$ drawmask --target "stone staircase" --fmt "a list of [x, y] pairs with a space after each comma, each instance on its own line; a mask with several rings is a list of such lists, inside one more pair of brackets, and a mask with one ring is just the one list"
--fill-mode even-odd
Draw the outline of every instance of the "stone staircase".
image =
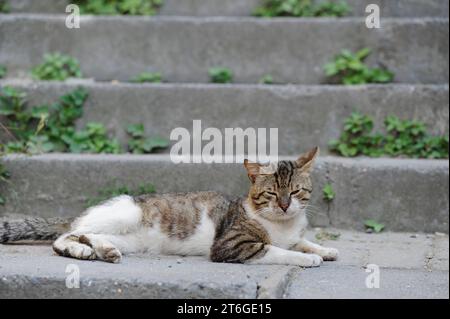
[[[377, 235], [342, 231], [339, 241], [327, 241], [323, 243], [337, 248], [342, 252], [338, 261], [324, 264], [318, 268], [304, 269], [294, 266], [270, 265], [250, 265], [213, 263], [202, 257], [158, 256], [146, 254], [127, 255], [120, 264], [84, 261], [59, 257], [52, 254], [51, 246], [0, 245], [0, 298], [5, 299], [15, 298], [66, 299], [91, 298], [150, 298], [169, 299], [228, 298], [232, 299], [249, 298], [267, 299], [271, 298], [316, 299], [324, 298], [391, 299], [449, 299], [449, 259], [448, 254], [449, 240], [447, 235], [435, 235], [387, 232]], [[368, 289], [366, 282], [368, 274], [365, 268], [367, 264], [380, 265], [380, 288]], [[74, 267], [78, 267], [80, 276], [80, 288], [67, 288], [66, 283], [68, 274], [73, 272]], [[308, 238], [314, 238], [314, 232], [308, 232]], [[280, 311], [278, 307], [273, 312]]]
[[[10, 85], [24, 90], [32, 104], [46, 103], [82, 84], [90, 93], [79, 126], [91, 121], [101, 122], [124, 144], [124, 128], [128, 123], [144, 122], [149, 135], [168, 136], [175, 127], [191, 128], [193, 119], [202, 119], [202, 127], [268, 127], [279, 127], [279, 150], [282, 156], [291, 157], [318, 144], [323, 152], [314, 175], [316, 187], [314, 202], [318, 212], [310, 219], [313, 225], [357, 229], [363, 229], [363, 220], [371, 218], [384, 222], [392, 231], [448, 232], [449, 212], [449, 164], [447, 160], [340, 158], [329, 153], [327, 143], [340, 135], [343, 121], [354, 110], [371, 115], [380, 123], [388, 115], [424, 121], [433, 134], [448, 134], [449, 109], [448, 62], [449, 25], [447, 0], [347, 1], [353, 9], [352, 16], [344, 18], [285, 18], [265, 19], [250, 17], [259, 0], [167, 0], [156, 17], [107, 16], [82, 16], [80, 29], [67, 29], [64, 24], [66, 0], [11, 0], [11, 14], [0, 14], [0, 63], [8, 66], [8, 76], [0, 82], [0, 86]], [[0, 207], [0, 215], [76, 216], [84, 209], [86, 200], [113, 183], [133, 187], [152, 181], [158, 192], [214, 190], [237, 195], [245, 194], [248, 184], [244, 169], [239, 164], [173, 164], [167, 154], [139, 156], [129, 155], [98, 155], [48, 154], [30, 157], [11, 155], [2, 160], [11, 175], [11, 181], [0, 186], [0, 192], [6, 196], [7, 204]], [[374, 50], [367, 63], [382, 65], [395, 72], [395, 83], [386, 85], [342, 86], [325, 84], [322, 66], [343, 48], [355, 50], [368, 46]], [[61, 83], [30, 81], [27, 72], [42, 59], [43, 54], [58, 51], [78, 58], [86, 79]], [[365, 6], [369, 3], [378, 3], [382, 9], [382, 29], [367, 29], [364, 22]], [[208, 69], [215, 66], [229, 67], [234, 73], [234, 84], [209, 84]], [[130, 84], [125, 81], [143, 71], [161, 72], [166, 84]], [[329, 205], [322, 200], [321, 187], [330, 182], [336, 191], [336, 199]], [[277, 85], [256, 85], [265, 74], [272, 75]]]

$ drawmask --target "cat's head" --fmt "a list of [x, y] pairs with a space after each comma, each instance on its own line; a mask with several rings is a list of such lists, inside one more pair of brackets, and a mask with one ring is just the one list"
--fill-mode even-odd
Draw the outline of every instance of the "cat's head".
[[312, 184], [310, 174], [315, 158], [318, 156], [319, 150], [318, 146], [302, 155], [296, 161], [281, 161], [276, 164], [268, 165], [264, 165], [257, 163], [251, 163], [246, 159], [244, 165], [247, 170], [248, 175], [252, 183], [249, 191], [248, 202], [256, 213], [262, 217], [271, 220], [287, 220], [303, 212], [306, 208], [310, 199], [312, 190]]

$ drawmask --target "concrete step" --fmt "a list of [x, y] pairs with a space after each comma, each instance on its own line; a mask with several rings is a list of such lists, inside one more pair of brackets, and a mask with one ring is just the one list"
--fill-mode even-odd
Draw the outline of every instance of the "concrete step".
[[[250, 16], [254, 11], [263, 1], [258, 0], [169, 0], [164, 0], [164, 4], [158, 13], [162, 15], [197, 16]], [[378, 4], [381, 10], [381, 15], [387, 17], [410, 17], [431, 16], [448, 17], [449, 2], [446, 0], [398, 0], [394, 1], [390, 0], [345, 0], [353, 10], [349, 15], [360, 16], [366, 16], [365, 9], [368, 4]], [[71, 2], [67, 0], [9, 0], [12, 12], [37, 13], [64, 13], [66, 5]]]
[[[146, 156], [126, 155], [99, 155], [47, 154], [36, 156], [10, 155], [1, 159], [12, 178], [0, 186], [0, 191], [6, 198], [7, 204], [1, 208], [1, 215], [20, 214], [49, 217], [54, 216], [78, 216], [86, 206], [86, 200], [97, 196], [100, 190], [116, 186], [127, 186], [132, 189], [149, 182], [154, 184], [159, 193], [209, 190], [231, 195], [245, 196], [248, 190], [249, 182], [242, 164], [174, 164], [168, 155], [150, 155]], [[313, 176], [315, 187], [313, 194], [311, 223], [316, 226], [331, 226], [354, 229], [364, 229], [363, 224], [366, 219], [375, 219], [386, 224], [387, 229], [397, 231], [448, 232], [449, 212], [449, 162], [445, 160], [375, 159], [360, 158], [348, 159], [333, 157], [320, 157], [317, 162]], [[330, 205], [322, 199], [322, 189], [326, 183], [331, 183], [336, 193], [336, 197]]]
[[[367, 234], [333, 229], [328, 231], [341, 234], [338, 240], [322, 242], [326, 245], [340, 249], [340, 259], [335, 262], [327, 262], [318, 268], [310, 269], [288, 266], [268, 266], [213, 263], [202, 257], [153, 256], [146, 254], [125, 255], [121, 264], [112, 264], [96, 261], [83, 261], [55, 256], [49, 246], [0, 245], [0, 298], [206, 298], [408, 298], [448, 298], [449, 273], [448, 269], [449, 255], [448, 236], [402, 233]], [[364, 267], [370, 264], [379, 265], [380, 277], [380, 287], [371, 289], [366, 286], [366, 279], [369, 274]], [[75, 268], [79, 270], [80, 288], [67, 288], [66, 283], [67, 276], [74, 273]], [[313, 240], [317, 231], [309, 231], [308, 237]]]
[[125, 146], [127, 139], [125, 128], [128, 124], [144, 123], [148, 134], [169, 137], [172, 130], [178, 127], [187, 128], [191, 133], [193, 120], [201, 120], [203, 129], [210, 127], [217, 127], [223, 132], [226, 127], [257, 128], [278, 128], [280, 154], [296, 155], [303, 149], [320, 146], [323, 154], [328, 154], [328, 141], [339, 137], [342, 131], [344, 119], [354, 110], [371, 115], [377, 124], [376, 130], [382, 130], [384, 118], [389, 115], [396, 115], [401, 118], [425, 121], [431, 134], [448, 134], [449, 110], [449, 85], [376, 85], [349, 87], [343, 86], [293, 86], [242, 85], [150, 84], [116, 84], [81, 81], [73, 83], [35, 82], [6, 80], [0, 82], [0, 86], [10, 85], [27, 92], [30, 105], [51, 104], [60, 96], [82, 84], [88, 91], [89, 97], [84, 108], [84, 114], [78, 125], [83, 126], [88, 122], [95, 121], [103, 123]]
[[0, 15], [0, 63], [7, 66], [12, 76], [29, 71], [31, 67], [41, 62], [43, 54], [57, 50], [72, 55], [80, 61], [84, 75], [101, 80], [127, 80], [144, 71], [157, 71], [162, 73], [165, 80], [172, 82], [209, 82], [208, 68], [219, 66], [230, 68], [234, 73], [236, 83], [256, 83], [265, 75], [270, 74], [277, 83], [321, 83], [325, 81], [323, 66], [344, 48], [355, 50], [369, 46], [374, 52], [367, 62], [371, 65], [382, 65], [396, 73], [395, 81], [403, 83], [447, 83], [449, 75], [448, 60], [449, 22], [448, 18], [423, 18], [409, 19], [384, 18], [382, 29], [367, 29], [363, 18], [329, 19], [269, 19], [218, 17], [212, 18], [174, 17], [82, 17], [80, 29], [66, 29], [64, 15], [13, 15]]

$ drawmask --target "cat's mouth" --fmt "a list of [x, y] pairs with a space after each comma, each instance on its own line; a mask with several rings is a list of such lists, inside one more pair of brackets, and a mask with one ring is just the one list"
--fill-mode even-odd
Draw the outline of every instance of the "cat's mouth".
[[295, 215], [299, 213], [299, 211], [291, 208], [290, 206], [287, 210], [284, 210], [280, 208], [277, 209], [276, 212], [278, 215], [285, 216], [291, 216]]
[[303, 205], [297, 205], [294, 201], [285, 211], [277, 205], [273, 203], [271, 203], [266, 207], [261, 208], [255, 211], [256, 214], [266, 219], [274, 221], [278, 221], [287, 220], [291, 219], [305, 211], [300, 207]]
[[274, 207], [273, 210], [276, 211], [277, 214], [282, 215], [296, 215], [304, 211], [306, 207], [307, 206], [303, 205], [295, 200], [292, 200], [290, 204], [287, 208], [283, 208], [279, 206]]
[[275, 207], [271, 209], [270, 208], [268, 213], [267, 211], [266, 214], [271, 216], [274, 219], [281, 220], [285, 220], [290, 219], [296, 216], [302, 212], [298, 209], [297, 209], [291, 205], [288, 209], [284, 210], [283, 209], [279, 207]]

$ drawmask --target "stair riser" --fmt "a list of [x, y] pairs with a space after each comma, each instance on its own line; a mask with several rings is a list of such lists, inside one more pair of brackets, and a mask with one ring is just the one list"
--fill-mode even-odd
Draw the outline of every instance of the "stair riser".
[[[206, 1], [202, 0], [164, 0], [164, 5], [158, 14], [163, 15], [198, 16], [248, 16], [252, 14], [256, 7], [264, 1], [258, 0], [210, 0]], [[373, 3], [378, 4], [381, 10], [381, 15], [387, 17], [393, 16], [404, 17], [435, 16], [444, 17], [448, 17], [449, 2], [446, 0], [426, 0], [422, 1], [400, 0], [393, 1], [391, 0], [345, 0], [353, 10], [349, 15], [360, 16], [366, 16], [365, 9], [367, 5]], [[11, 3], [11, 12], [18, 12], [64, 13], [66, 5], [71, 1], [63, 0], [14, 0], [9, 2]]]
[[[127, 139], [125, 129], [129, 124], [144, 123], [149, 136], [159, 135], [169, 138], [171, 131], [178, 127], [186, 128], [192, 133], [193, 120], [201, 120], [203, 130], [210, 127], [218, 128], [224, 134], [224, 128], [278, 128], [278, 139], [279, 153], [285, 155], [297, 155], [304, 150], [319, 145], [324, 155], [328, 153], [328, 142], [332, 139], [338, 138], [343, 129], [343, 122], [354, 110], [372, 116], [376, 124], [376, 130], [383, 130], [383, 119], [389, 115], [396, 115], [403, 119], [415, 119], [427, 123], [430, 134], [448, 134], [449, 108], [449, 97], [448, 86], [408, 86], [404, 85], [351, 87], [333, 86], [315, 86], [311, 87], [293, 86], [286, 87], [268, 86], [172, 85], [124, 85], [90, 84], [86, 82], [84, 86], [90, 94], [84, 108], [84, 114], [78, 125], [82, 128], [86, 123], [94, 121], [103, 123], [108, 129], [111, 135], [119, 138], [125, 148]], [[76, 88], [78, 84], [38, 83], [28, 84], [15, 81], [3, 81], [0, 85], [11, 85], [27, 92], [30, 105], [38, 105], [55, 102], [60, 95]]]
[[266, 74], [271, 74], [276, 82], [287, 83], [322, 83], [326, 80], [322, 67], [344, 48], [355, 50], [368, 46], [374, 50], [374, 54], [366, 61], [371, 65], [382, 65], [396, 73], [396, 82], [409, 83], [448, 83], [448, 45], [449, 33], [448, 19], [384, 19], [382, 29], [367, 29], [363, 19], [358, 18], [337, 20], [333, 19], [281, 19], [271, 20], [220, 18], [195, 19], [191, 18], [132, 18], [112, 17], [82, 18], [80, 29], [67, 29], [64, 25], [64, 17], [5, 15], [0, 18], [0, 63], [8, 66], [12, 76], [30, 69], [34, 65], [40, 63], [45, 53], [59, 51], [72, 55], [80, 60], [84, 76], [104, 80], [127, 80], [144, 71], [159, 71], [168, 82], [209, 82], [208, 70], [212, 67], [221, 66], [233, 69], [236, 83], [256, 83]]
[[[226, 194], [243, 196], [248, 192], [249, 182], [242, 164], [173, 164], [164, 156], [103, 156], [47, 155], [35, 157], [20, 157], [8, 156], [3, 160], [12, 177], [9, 183], [1, 185], [1, 193], [6, 195], [7, 203], [2, 209], [2, 214], [23, 214], [49, 217], [54, 216], [77, 216], [85, 207], [85, 200], [98, 194], [99, 190], [115, 185], [133, 188], [143, 183], [153, 182], [160, 193], [212, 190]], [[313, 176], [315, 188], [312, 201], [314, 213], [310, 222], [316, 226], [332, 226], [346, 228], [361, 229], [365, 219], [375, 219], [385, 223], [390, 230], [399, 231], [448, 232], [449, 186], [448, 161], [392, 160], [386, 159], [370, 160], [366, 159], [350, 160], [331, 158], [319, 158]], [[322, 200], [322, 188], [327, 183], [331, 183], [336, 193], [336, 199], [329, 205]]]

